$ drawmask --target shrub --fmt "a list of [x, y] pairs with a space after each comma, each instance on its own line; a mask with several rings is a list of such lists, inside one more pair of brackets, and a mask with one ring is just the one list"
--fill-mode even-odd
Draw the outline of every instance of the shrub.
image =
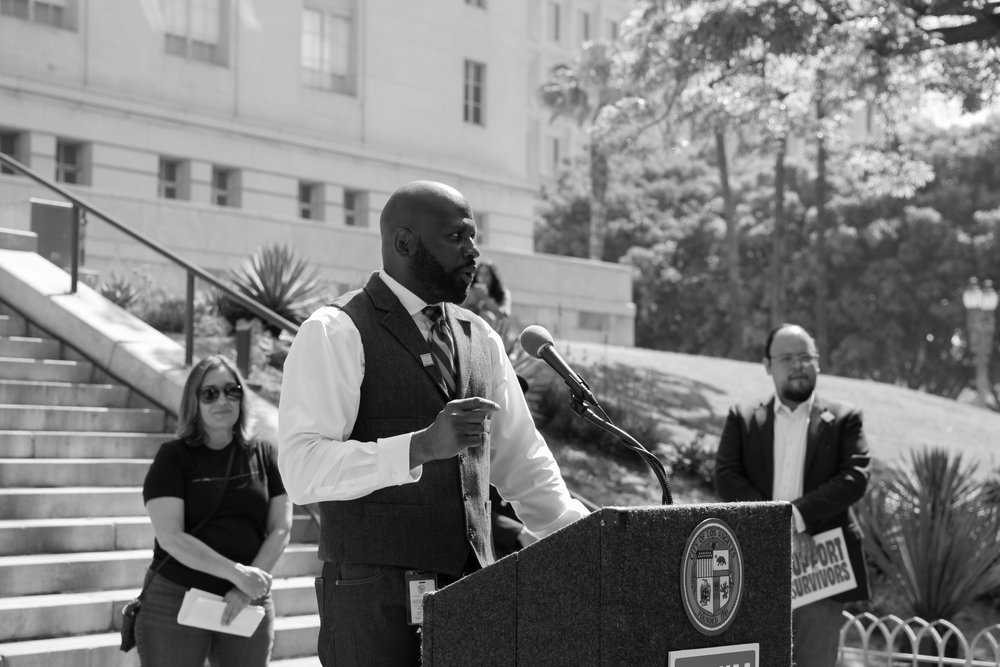
[[152, 279], [146, 271], [140, 268], [133, 268], [127, 275], [114, 270], [111, 271], [108, 280], [100, 282], [97, 290], [102, 296], [122, 308], [131, 312], [143, 297], [152, 288]]
[[[323, 289], [315, 269], [311, 269], [303, 259], [296, 257], [294, 251], [287, 245], [272, 244], [261, 248], [239, 268], [231, 272], [229, 278], [237, 291], [294, 323], [301, 323], [320, 301]], [[235, 301], [221, 295], [218, 302], [219, 312], [233, 327], [239, 319], [259, 319], [256, 315]], [[269, 323], [262, 323], [265, 329], [276, 338], [282, 329]]]
[[1000, 508], [992, 502], [977, 478], [975, 465], [964, 465], [961, 456], [942, 449], [914, 451], [907, 467], [890, 469], [881, 480], [871, 486], [868, 493], [856, 506], [865, 534], [866, 551], [877, 568], [903, 596], [913, 614], [926, 619], [952, 619], [977, 598], [1000, 585]]
[[705, 433], [699, 433], [693, 438], [685, 442], [677, 443], [661, 443], [658, 448], [663, 454], [669, 463], [670, 473], [691, 477], [697, 479], [701, 485], [709, 489], [714, 489], [715, 461], [718, 439]]
[[[644, 468], [646, 464], [639, 455], [627, 448], [618, 438], [576, 414], [572, 407], [571, 394], [561, 379], [552, 374], [553, 379], [541, 389], [542, 394], [538, 397], [536, 414], [541, 428], [559, 439], [577, 442], [584, 448], [591, 449], [625, 464], [629, 464]], [[608, 392], [609, 398], [602, 400], [602, 406], [613, 424], [623, 430], [648, 449], [656, 440], [658, 422], [654, 415], [635, 402], [634, 397], [639, 394], [639, 383], [631, 372], [623, 367], [616, 367], [604, 371], [605, 379], [617, 387], [616, 391]], [[598, 377], [599, 371], [581, 366], [576, 366], [583, 377]]]

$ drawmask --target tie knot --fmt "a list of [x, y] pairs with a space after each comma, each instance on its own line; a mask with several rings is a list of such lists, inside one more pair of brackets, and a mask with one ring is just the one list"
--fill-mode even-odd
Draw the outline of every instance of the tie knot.
[[437, 324], [442, 317], [443, 313], [443, 308], [439, 305], [428, 305], [422, 309], [422, 313], [429, 319], [432, 324]]

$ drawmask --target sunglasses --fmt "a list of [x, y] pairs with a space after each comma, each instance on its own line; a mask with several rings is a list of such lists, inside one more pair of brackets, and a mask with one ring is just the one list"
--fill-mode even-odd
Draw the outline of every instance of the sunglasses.
[[211, 404], [217, 401], [220, 395], [224, 394], [227, 399], [235, 401], [241, 399], [243, 395], [243, 389], [239, 384], [233, 383], [229, 383], [222, 386], [209, 385], [201, 387], [197, 393], [199, 400], [205, 404]]

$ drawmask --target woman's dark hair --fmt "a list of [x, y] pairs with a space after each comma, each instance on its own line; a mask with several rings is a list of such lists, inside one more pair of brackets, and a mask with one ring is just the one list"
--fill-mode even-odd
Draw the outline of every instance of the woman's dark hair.
[[486, 287], [487, 293], [499, 307], [505, 304], [506, 294], [503, 288], [502, 282], [496, 266], [493, 262], [487, 261], [481, 262], [477, 272], [477, 282], [482, 268], [485, 267], [489, 269], [492, 277]]
[[251, 439], [253, 421], [250, 416], [249, 401], [245, 380], [233, 362], [223, 355], [213, 355], [202, 359], [192, 367], [182, 391], [178, 420], [177, 437], [192, 445], [205, 445], [205, 435], [200, 417], [198, 392], [206, 375], [210, 370], [217, 369], [228, 372], [244, 390], [240, 403], [239, 416], [233, 428], [233, 438], [240, 446], [247, 446]]

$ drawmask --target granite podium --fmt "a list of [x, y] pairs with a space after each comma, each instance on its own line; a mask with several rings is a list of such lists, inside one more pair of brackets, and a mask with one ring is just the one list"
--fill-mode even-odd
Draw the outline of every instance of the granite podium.
[[628, 508], [608, 506], [466, 578], [425, 597], [422, 642], [423, 664], [428, 667], [483, 665], [669, 665], [679, 667], [717, 667], [724, 665], [783, 667], [791, 664], [791, 505], [783, 502], [675, 505]]

